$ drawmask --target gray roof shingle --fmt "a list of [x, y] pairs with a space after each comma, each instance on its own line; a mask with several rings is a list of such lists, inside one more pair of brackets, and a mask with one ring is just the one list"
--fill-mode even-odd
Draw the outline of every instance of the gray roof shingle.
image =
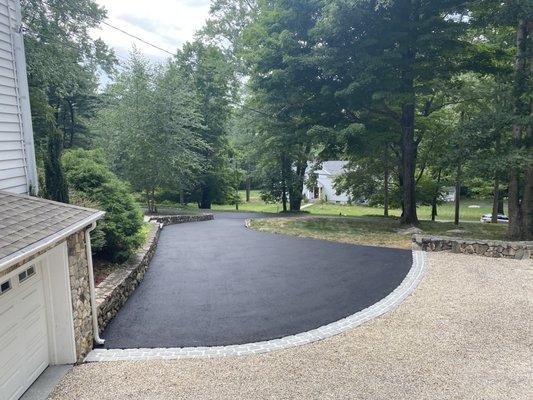
[[38, 249], [53, 236], [59, 236], [73, 230], [80, 230], [105, 215], [100, 211], [56, 202], [33, 197], [0, 191], [0, 267], [12, 260], [26, 254], [30, 254]]
[[323, 171], [327, 174], [336, 176], [343, 172], [348, 163], [348, 161], [339, 161], [335, 160], [335, 161], [331, 160], [333, 161], [324, 161], [320, 164], [322, 165], [321, 171]]

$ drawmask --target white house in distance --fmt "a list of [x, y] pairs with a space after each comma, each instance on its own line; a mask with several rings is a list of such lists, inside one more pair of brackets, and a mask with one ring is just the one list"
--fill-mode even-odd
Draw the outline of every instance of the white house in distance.
[[37, 180], [29, 99], [23, 43], [19, 0], [0, 0], [0, 400], [17, 400], [49, 365], [77, 363], [93, 348], [93, 341], [100, 342], [95, 308], [91, 248], [89, 233], [104, 212], [53, 202], [28, 196], [37, 193]]
[[[325, 161], [321, 163], [321, 167], [319, 170], [313, 171], [316, 175], [316, 185], [311, 189], [304, 185], [304, 198], [308, 199], [311, 202], [321, 201], [344, 204], [350, 201], [349, 193], [343, 193], [337, 194], [334, 185], [334, 179], [345, 171], [344, 169], [348, 163], [347, 161]], [[311, 172], [312, 163], [308, 167], [305, 180], [307, 181]]]

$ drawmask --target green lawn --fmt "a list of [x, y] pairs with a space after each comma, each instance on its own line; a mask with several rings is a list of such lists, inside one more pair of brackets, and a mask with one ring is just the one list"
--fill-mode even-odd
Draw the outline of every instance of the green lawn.
[[[245, 191], [239, 191], [242, 201], [239, 205], [239, 211], [248, 212], [253, 212], [276, 213], [282, 211], [282, 207], [281, 203], [277, 204], [270, 204], [266, 203], [261, 199], [259, 190], [251, 190], [250, 202], [245, 202]], [[213, 205], [212, 210], [235, 211], [236, 209], [235, 205]]]
[[[263, 219], [253, 220], [251, 227], [256, 230], [274, 233], [351, 243], [403, 248], [411, 248], [411, 235], [402, 234], [398, 233], [399, 225], [398, 220], [393, 218], [376, 218], [372, 217], [346, 218], [308, 217], [302, 217]], [[420, 227], [424, 233], [438, 235], [468, 238], [491, 239], [505, 239], [506, 225], [500, 224], [478, 224], [466, 223], [457, 227], [452, 223], [422, 221]]]
[[[370, 207], [360, 205], [346, 205], [327, 203], [317, 203], [303, 209], [307, 212], [313, 215], [350, 216], [380, 216], [384, 214], [382, 208]], [[480, 200], [464, 199], [461, 204], [460, 215], [462, 221], [479, 221], [482, 214], [491, 213], [492, 207], [490, 200]], [[245, 203], [245, 191], [240, 192], [243, 203], [239, 205], [239, 211], [263, 212], [272, 213], [280, 212], [282, 208], [281, 204], [266, 204], [261, 200], [259, 191], [255, 190], [251, 192], [251, 202]], [[438, 206], [438, 220], [452, 221], [454, 217], [454, 202], [442, 204]], [[420, 219], [429, 220], [431, 215], [431, 206], [419, 206], [418, 213]], [[235, 210], [235, 205], [213, 205], [213, 210]], [[399, 209], [394, 209], [389, 211], [391, 216], [400, 216], [401, 212]], [[470, 206], [479, 206], [479, 208], [473, 208]]]

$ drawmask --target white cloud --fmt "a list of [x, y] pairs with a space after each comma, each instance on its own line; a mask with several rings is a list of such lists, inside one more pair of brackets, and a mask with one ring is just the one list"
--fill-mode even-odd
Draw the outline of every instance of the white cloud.
[[[187, 41], [192, 41], [195, 32], [203, 27], [208, 16], [209, 6], [209, 0], [96, 0], [98, 4], [104, 6], [108, 13], [108, 23], [143, 39], [173, 53]], [[100, 29], [94, 31], [92, 36], [102, 38], [110, 47], [114, 48], [119, 58], [127, 58], [128, 54], [134, 45], [144, 54], [153, 61], [161, 61], [167, 58], [168, 54], [128, 36], [103, 24]]]

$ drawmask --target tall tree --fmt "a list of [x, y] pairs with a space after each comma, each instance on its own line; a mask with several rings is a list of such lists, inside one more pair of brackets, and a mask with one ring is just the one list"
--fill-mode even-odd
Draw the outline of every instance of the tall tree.
[[156, 211], [155, 194], [157, 189], [185, 190], [191, 187], [202, 170], [202, 153], [208, 148], [200, 136], [203, 129], [199, 100], [193, 87], [174, 62], [170, 62], [154, 70], [138, 52], [134, 51], [126, 70], [119, 74], [117, 82], [109, 87], [106, 94], [107, 106], [101, 111], [99, 121], [95, 128], [101, 132], [103, 145], [114, 168], [120, 176], [126, 178], [136, 189], [145, 192], [149, 211]]
[[96, 28], [106, 18], [105, 10], [93, 0], [74, 0], [65, 2], [48, 0], [21, 0], [22, 12], [22, 21], [26, 51], [29, 86], [38, 163], [47, 160], [46, 173], [53, 175], [46, 179], [48, 184], [57, 186], [46, 189], [46, 193], [59, 193], [66, 184], [62, 179], [61, 163], [51, 159], [61, 157], [61, 147], [57, 146], [57, 134], [68, 136], [60, 140], [68, 146], [74, 145], [76, 133], [87, 132], [82, 116], [93, 111], [87, 102], [96, 94], [96, 72], [99, 68], [112, 73], [115, 57], [101, 39], [93, 39], [90, 33], [91, 29]]
[[321, 1], [294, 1], [279, 0], [263, 3], [256, 19], [244, 31], [247, 67], [251, 76], [250, 85], [255, 105], [273, 121], [271, 128], [264, 131], [271, 141], [283, 144], [283, 157], [278, 157], [278, 162], [288, 166], [288, 170], [280, 165], [279, 171], [286, 171], [291, 211], [300, 211], [305, 174], [308, 163], [320, 142], [320, 136], [327, 131], [313, 128], [331, 125], [334, 118], [338, 118], [341, 109], [335, 108], [335, 99], [329, 94], [321, 91], [323, 85], [321, 71], [314, 59], [315, 48], [316, 44], [311, 36], [311, 31], [322, 6]]
[[512, 85], [513, 109], [513, 119], [511, 147], [508, 178], [509, 220], [508, 236], [513, 239], [533, 239], [533, 155], [533, 102], [531, 94], [533, 90], [533, 4], [528, 0], [515, 0], [503, 2], [493, 0], [489, 1], [476, 3], [471, 7], [473, 24], [482, 32], [485, 41], [511, 55], [508, 62], [513, 66], [514, 74], [507, 81]]
[[228, 119], [231, 114], [231, 104], [235, 96], [236, 84], [233, 66], [221, 50], [213, 45], [205, 44], [200, 41], [196, 41], [192, 43], [187, 43], [177, 55], [177, 64], [181, 72], [192, 84], [196, 93], [198, 94], [203, 128], [201, 132], [201, 137], [208, 145], [202, 153], [203, 159], [203, 171], [199, 178], [198, 193], [198, 200], [199, 208], [210, 209], [213, 202], [222, 200], [227, 195], [233, 196], [233, 171], [229, 162], [229, 151], [227, 133], [228, 129], [227, 125]]
[[[397, 0], [385, 1], [340, 0], [329, 2], [315, 32], [321, 46], [317, 47], [322, 55], [324, 74], [328, 79], [328, 90], [332, 90], [343, 103], [345, 112], [351, 116], [363, 111], [389, 119], [391, 125], [396, 127], [397, 137], [394, 142], [401, 152], [401, 179], [403, 198], [403, 208], [402, 223], [413, 224], [418, 223], [416, 192], [416, 167], [418, 147], [423, 139], [417, 126], [418, 120], [428, 116], [445, 101], [434, 88], [440, 82], [447, 82], [454, 74], [472, 67], [472, 56], [473, 46], [463, 37], [469, 26], [467, 18], [462, 17], [467, 12], [465, 2], [452, 0], [424, 2], [407, 0]], [[482, 59], [477, 59], [478, 64], [482, 64]]]

